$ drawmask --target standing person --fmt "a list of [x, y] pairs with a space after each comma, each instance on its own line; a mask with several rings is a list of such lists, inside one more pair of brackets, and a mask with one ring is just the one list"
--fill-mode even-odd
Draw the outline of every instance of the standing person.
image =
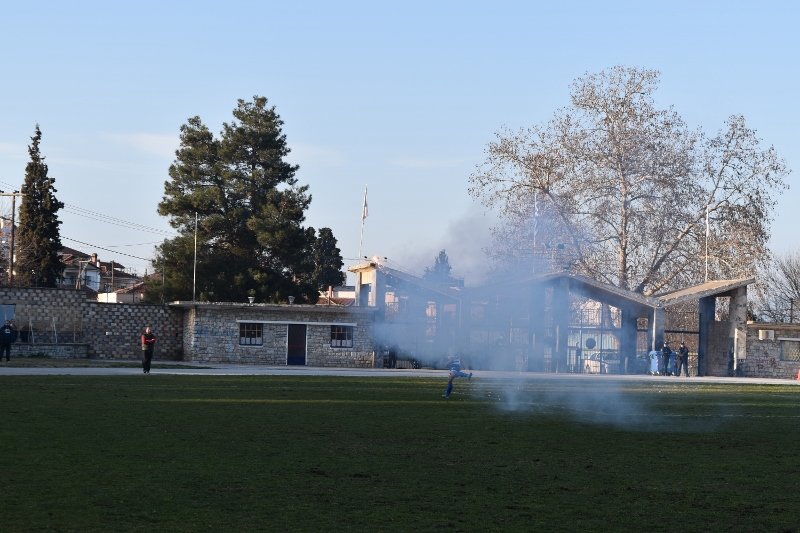
[[659, 362], [661, 354], [658, 350], [652, 350], [648, 353], [649, 363], [649, 369], [648, 373], [651, 375], [659, 375]]
[[151, 363], [154, 351], [154, 347], [157, 340], [155, 335], [152, 332], [150, 327], [146, 327], [144, 332], [141, 337], [141, 345], [143, 353], [143, 373], [149, 374], [150, 372]]
[[662, 362], [661, 360], [663, 370], [662, 375], [670, 375], [670, 370], [669, 366], [670, 362], [670, 356], [672, 355], [672, 351], [669, 346], [669, 342], [665, 340], [663, 344], [662, 351]]
[[689, 352], [684, 342], [681, 342], [679, 348], [677, 352], [678, 357], [676, 375], [680, 376], [682, 367], [684, 370], [686, 377], [689, 377], [688, 368], [688, 360]]
[[12, 321], [6, 320], [4, 325], [0, 329], [0, 360], [5, 353], [6, 361], [10, 361], [10, 351], [11, 346], [17, 339], [18, 333]]
[[472, 376], [472, 372], [468, 373], [461, 371], [461, 364], [460, 359], [456, 357], [450, 361], [448, 366], [449, 372], [449, 378], [447, 388], [443, 394], [443, 398], [449, 398], [453, 388], [453, 382], [456, 377], [466, 377], [470, 380]]
[[583, 367], [583, 363], [582, 350], [580, 343], [578, 342], [575, 346], [575, 353], [576, 365], [579, 373], [584, 371]]

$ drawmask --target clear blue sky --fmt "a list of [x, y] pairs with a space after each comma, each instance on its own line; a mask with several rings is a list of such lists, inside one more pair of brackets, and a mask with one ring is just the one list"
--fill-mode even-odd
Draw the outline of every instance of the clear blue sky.
[[[467, 195], [468, 179], [496, 131], [544, 122], [568, 100], [569, 85], [576, 77], [617, 65], [653, 68], [663, 73], [657, 102], [674, 106], [690, 125], [714, 134], [730, 114], [743, 114], [767, 144], [772, 144], [795, 171], [787, 180], [793, 185], [800, 170], [798, 76], [800, 4], [788, 1], [552, 2], [514, 1], [292, 2], [231, 0], [224, 2], [15, 2], [3, 7], [0, 28], [0, 190], [18, 188], [22, 183], [30, 138], [38, 122], [43, 130], [42, 150], [61, 199], [68, 207], [61, 213], [64, 244], [145, 272], [154, 247], [171, 228], [156, 212], [182, 124], [196, 114], [217, 134], [240, 98], [265, 95], [281, 116], [300, 182], [309, 185], [313, 198], [306, 224], [332, 228], [348, 265], [358, 256], [363, 190], [369, 185], [369, 216], [365, 223], [362, 255], [387, 256], [391, 265], [418, 273], [432, 264], [439, 249], [446, 249], [455, 274], [470, 278], [482, 271], [481, 250], [491, 218]], [[800, 218], [800, 188], [794, 186], [780, 198], [773, 230], [773, 249], [779, 253], [797, 249], [795, 236]], [[120, 220], [145, 227], [127, 228]], [[7, 198], [0, 207], [8, 213]]]

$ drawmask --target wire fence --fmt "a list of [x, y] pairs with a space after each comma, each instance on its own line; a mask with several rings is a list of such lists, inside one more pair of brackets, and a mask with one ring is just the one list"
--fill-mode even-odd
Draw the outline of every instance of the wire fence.
[[37, 344], [82, 343], [85, 339], [82, 321], [80, 317], [72, 318], [48, 317], [50, 318], [29, 318], [21, 323], [17, 323], [19, 334], [19, 342]]

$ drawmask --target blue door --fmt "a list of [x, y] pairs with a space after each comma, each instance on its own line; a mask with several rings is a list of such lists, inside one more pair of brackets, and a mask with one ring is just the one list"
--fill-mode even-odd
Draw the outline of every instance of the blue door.
[[287, 355], [287, 365], [306, 365], [306, 324], [288, 324]]

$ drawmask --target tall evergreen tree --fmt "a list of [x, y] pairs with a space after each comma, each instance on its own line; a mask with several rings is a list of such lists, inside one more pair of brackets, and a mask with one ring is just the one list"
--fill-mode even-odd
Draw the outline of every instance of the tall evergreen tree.
[[335, 238], [331, 229], [326, 227], [319, 229], [317, 237], [313, 247], [315, 269], [314, 270], [314, 279], [318, 289], [324, 291], [331, 287], [339, 286], [344, 284], [346, 280], [346, 276], [341, 270], [344, 263], [341, 256], [341, 252], [337, 245], [337, 239]]
[[21, 191], [22, 195], [16, 244], [16, 259], [14, 267], [16, 283], [20, 285], [55, 287], [62, 276], [64, 267], [58, 255], [62, 247], [59, 227], [61, 223], [56, 213], [65, 205], [55, 197], [54, 178], [48, 177], [48, 167], [40, 152], [41, 132], [38, 123], [31, 144], [28, 148], [30, 160], [26, 166], [25, 178]]
[[451, 272], [452, 268], [449, 263], [449, 258], [445, 250], [441, 250], [435, 259], [433, 267], [426, 267], [425, 273], [423, 278], [438, 283], [448, 283], [452, 281]]
[[[260, 301], [284, 301], [292, 295], [300, 302], [315, 302], [319, 295], [313, 279], [313, 258], [314, 230], [302, 226], [311, 199], [307, 186], [299, 186], [295, 175], [298, 167], [285, 161], [289, 151], [282, 129], [283, 122], [264, 97], [255, 96], [252, 101], [238, 100], [232, 123], [225, 123], [219, 138], [215, 138], [199, 117], [192, 117], [181, 129], [180, 142], [159, 207], [159, 214], [170, 217], [170, 223], [181, 235], [158, 246], [154, 268], [166, 277], [160, 286], [151, 286], [151, 300], [163, 289], [166, 300], [189, 299], [194, 292], [198, 300], [217, 301], [242, 301], [252, 294]], [[195, 230], [197, 235], [196, 284], [193, 288]]]

